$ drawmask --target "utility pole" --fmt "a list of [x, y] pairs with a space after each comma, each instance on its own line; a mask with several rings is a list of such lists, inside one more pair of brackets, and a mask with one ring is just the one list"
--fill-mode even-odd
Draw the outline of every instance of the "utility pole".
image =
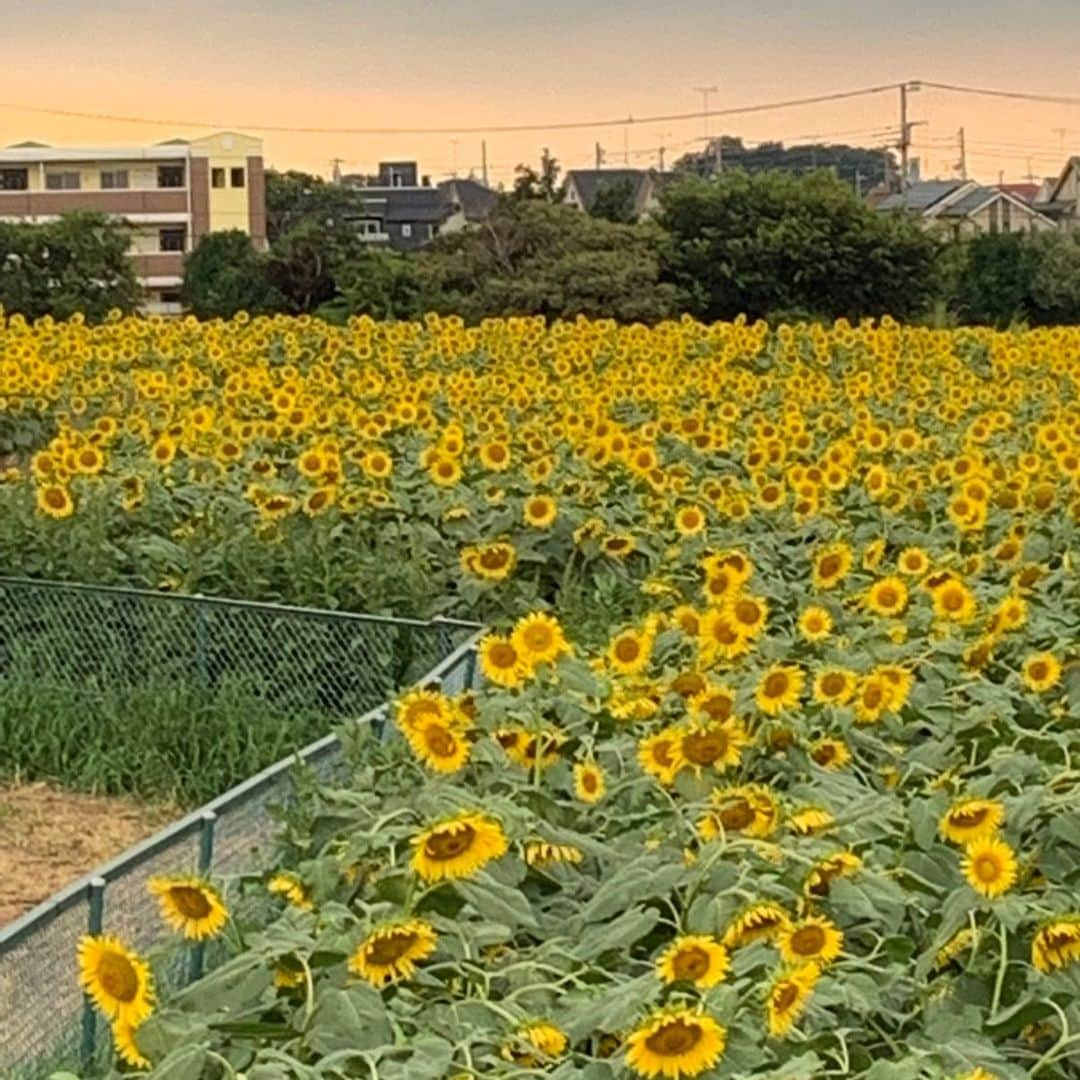
[[453, 161], [452, 170], [452, 176], [457, 179], [458, 173], [458, 149], [459, 139], [451, 139]]
[[961, 179], [965, 181], [968, 179], [966, 153], [965, 128], [961, 126], [958, 133], [959, 149], [960, 156], [958, 165], [960, 171]]
[[336, 185], [340, 184], [342, 179], [341, 166], [345, 160], [336, 157], [331, 160], [332, 166], [332, 182]]
[[862, 196], [862, 175], [860, 167], [856, 167], [854, 181], [855, 193], [857, 199], [861, 200]]
[[604, 164], [605, 160], [605, 153], [603, 148], [599, 142], [596, 142], [595, 147], [595, 166], [597, 170], [600, 170]]
[[703, 105], [704, 137], [707, 144], [709, 137], [709, 99], [711, 95], [719, 92], [719, 87], [714, 85], [705, 87], [697, 87], [691, 88], [696, 92], [702, 94], [703, 98]]
[[664, 174], [666, 146], [664, 141], [673, 135], [670, 131], [656, 134], [660, 144], [658, 148], [658, 159], [659, 173]]
[[489, 183], [486, 140], [482, 140], [481, 148], [482, 164], [482, 181], [485, 187], [487, 187]]
[[900, 138], [898, 146], [901, 157], [901, 178], [900, 182], [901, 192], [906, 191], [908, 186], [909, 160], [909, 154], [911, 143], [911, 130], [917, 123], [908, 121], [908, 92], [916, 92], [921, 88], [919, 82], [907, 82], [899, 84], [900, 104]]
[[1064, 154], [1065, 144], [1065, 138], [1069, 129], [1061, 127], [1057, 127], [1050, 129], [1059, 136], [1059, 149], [1062, 154]]

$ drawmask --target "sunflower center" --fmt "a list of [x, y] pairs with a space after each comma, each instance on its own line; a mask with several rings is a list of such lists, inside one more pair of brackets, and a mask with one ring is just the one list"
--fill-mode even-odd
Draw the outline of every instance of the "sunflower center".
[[425, 730], [424, 737], [428, 747], [436, 756], [445, 757], [452, 756], [457, 747], [457, 742], [453, 734], [439, 724], [433, 724]]
[[524, 639], [529, 649], [534, 652], [543, 652], [549, 650], [553, 643], [553, 639], [551, 631], [547, 626], [540, 624], [528, 627], [524, 635]]
[[963, 828], [973, 828], [978, 826], [984, 822], [990, 811], [985, 807], [971, 809], [963, 809], [954, 811], [952, 815], [952, 821], [954, 825]]
[[707, 973], [710, 965], [708, 953], [697, 945], [686, 948], [680, 949], [673, 960], [673, 969], [676, 980], [697, 980]]
[[766, 678], [764, 686], [764, 693], [767, 698], [780, 698], [785, 694], [788, 688], [788, 678], [786, 674], [782, 672], [774, 672]]
[[463, 824], [452, 832], [446, 831], [435, 833], [426, 840], [424, 846], [424, 852], [427, 857], [436, 861], [448, 861], [458, 857], [467, 851], [472, 845], [476, 837], [476, 830], [470, 824]]
[[500, 569], [507, 564], [509, 557], [509, 553], [506, 548], [488, 548], [480, 555], [480, 563], [485, 569], [494, 570]]
[[617, 642], [614, 651], [616, 656], [621, 662], [630, 663], [638, 659], [640, 655], [641, 648], [638, 642], [632, 637], [623, 637]]
[[139, 989], [139, 980], [137, 972], [128, 959], [121, 955], [108, 951], [100, 959], [97, 971], [98, 978], [102, 986], [111, 998], [127, 1003], [132, 1002], [137, 996]]
[[1045, 679], [1047, 675], [1047, 667], [1045, 663], [1041, 661], [1036, 661], [1029, 666], [1029, 674], [1031, 678], [1037, 681]]
[[832, 577], [838, 573], [841, 565], [841, 561], [839, 556], [834, 554], [829, 554], [821, 559], [818, 566], [820, 576], [824, 578], [828, 578]]
[[884, 607], [890, 608], [895, 606], [899, 600], [896, 592], [892, 587], [886, 586], [878, 591], [878, 601]]
[[745, 798], [739, 797], [730, 802], [719, 812], [719, 818], [724, 828], [733, 831], [737, 831], [747, 828], [753, 821], [755, 816], [753, 808]]
[[798, 996], [798, 987], [790, 983], [785, 983], [775, 991], [773, 998], [773, 1005], [775, 1010], [779, 1012], [785, 1012], [794, 1004]]
[[652, 749], [652, 755], [655, 762], [664, 767], [669, 767], [672, 763], [671, 753], [672, 745], [671, 741], [664, 741], [656, 744]]
[[185, 918], [195, 920], [204, 919], [212, 913], [212, 906], [208, 898], [202, 890], [191, 886], [174, 886], [169, 892], [169, 896], [173, 904]]
[[881, 704], [883, 697], [883, 693], [881, 688], [875, 684], [871, 684], [864, 689], [863, 696], [863, 702], [866, 707], [871, 708], [876, 708]]
[[738, 603], [735, 608], [735, 614], [737, 619], [745, 625], [755, 625], [760, 616], [760, 610], [758, 606], [755, 602], [748, 600], [743, 600]]
[[819, 954], [826, 942], [826, 936], [824, 931], [820, 926], [810, 925], [801, 928], [794, 932], [790, 939], [791, 950], [802, 956], [813, 956]]
[[834, 760], [836, 756], [836, 749], [834, 745], [830, 744], [824, 744], [814, 749], [812, 757], [817, 764], [822, 765], [828, 764]]
[[830, 673], [825, 675], [822, 681], [822, 690], [827, 696], [834, 697], [840, 694], [844, 689], [846, 680], [843, 675], [836, 673]]
[[956, 590], [948, 590], [943, 597], [943, 607], [949, 611], [957, 611], [963, 607], [964, 599], [962, 594]]
[[728, 749], [729, 741], [728, 735], [723, 730], [705, 733], [693, 733], [686, 736], [682, 742], [682, 750], [685, 757], [695, 765], [709, 765], [724, 755]]
[[582, 778], [582, 787], [586, 792], [591, 794], [596, 792], [598, 788], [598, 780], [594, 773], [586, 772]]
[[713, 637], [720, 645], [732, 645], [738, 641], [738, 637], [734, 630], [724, 622], [718, 620], [713, 629]]
[[1001, 873], [1001, 866], [997, 858], [991, 854], [981, 854], [974, 859], [973, 866], [975, 875], [980, 881], [988, 883], [996, 881]]
[[508, 643], [496, 643], [491, 649], [488, 655], [491, 662], [495, 667], [502, 669], [509, 669], [515, 666], [518, 660], [516, 650]]
[[414, 932], [402, 931], [396, 931], [389, 935], [380, 937], [365, 947], [365, 959], [371, 963], [384, 966], [396, 963], [402, 956], [406, 955], [416, 942], [417, 936]]
[[702, 1038], [702, 1031], [699, 1026], [681, 1019], [676, 1019], [665, 1024], [646, 1039], [646, 1046], [654, 1053], [661, 1056], [672, 1057], [685, 1054], [692, 1050]]

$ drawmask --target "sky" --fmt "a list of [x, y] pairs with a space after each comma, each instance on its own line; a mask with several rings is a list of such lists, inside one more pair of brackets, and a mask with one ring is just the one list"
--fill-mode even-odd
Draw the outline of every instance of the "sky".
[[[1080, 2], [1076, 0], [903, 0], [489, 0], [186, 0], [0, 0], [0, 146], [30, 138], [56, 145], [128, 146], [229, 128], [263, 136], [266, 164], [329, 175], [335, 157], [346, 172], [373, 172], [379, 160], [416, 159], [432, 178], [480, 172], [484, 139], [492, 184], [512, 182], [515, 164], [537, 161], [546, 146], [565, 167], [590, 167], [599, 141], [609, 165], [657, 166], [662, 145], [667, 165], [721, 131], [753, 141], [807, 137], [878, 147], [897, 139], [898, 97], [896, 90], [851, 100], [731, 117], [626, 124], [566, 131], [362, 135], [260, 131], [259, 126], [336, 128], [476, 128], [602, 120], [701, 112], [704, 98], [694, 87], [715, 86], [711, 107], [730, 108], [920, 79], [1080, 98]], [[909, 98], [915, 148], [924, 176], [957, 176], [958, 129], [965, 128], [969, 175], [988, 182], [1058, 175], [1068, 153], [1080, 153], [1080, 107], [959, 95], [924, 88]], [[160, 124], [46, 115], [19, 106], [143, 118]]]

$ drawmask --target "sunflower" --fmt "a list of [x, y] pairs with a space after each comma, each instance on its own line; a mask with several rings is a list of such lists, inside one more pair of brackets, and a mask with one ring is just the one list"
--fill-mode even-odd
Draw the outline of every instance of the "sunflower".
[[467, 737], [468, 724], [446, 722], [441, 718], [432, 717], [415, 724], [405, 735], [413, 752], [422, 763], [434, 771], [447, 774], [457, 772], [468, 763], [471, 751], [471, 745]]
[[858, 680], [856, 673], [847, 668], [831, 667], [822, 670], [816, 675], [813, 683], [812, 692], [815, 701], [822, 704], [845, 705], [851, 701], [857, 688]]
[[824, 737], [815, 741], [809, 748], [809, 756], [818, 766], [829, 771], [838, 771], [850, 763], [852, 755], [847, 745], [843, 740]]
[[80, 984], [99, 1011], [112, 1020], [135, 1028], [152, 1014], [155, 1003], [155, 994], [149, 964], [116, 937], [105, 935], [101, 936], [85, 936], [80, 939], [77, 952]]
[[601, 550], [607, 555], [614, 558], [622, 559], [626, 558], [636, 550], [636, 539], [630, 534], [612, 534], [601, 540]]
[[511, 638], [511, 644], [525, 663], [531, 668], [543, 663], [551, 663], [570, 651], [570, 647], [556, 618], [541, 612], [535, 612], [522, 617], [515, 625]]
[[654, 640], [650, 633], [629, 629], [617, 635], [611, 642], [606, 653], [610, 665], [619, 675], [630, 676], [642, 672], [648, 665]]
[[283, 896], [287, 902], [301, 910], [310, 911], [315, 909], [307, 888], [295, 874], [285, 872], [273, 875], [266, 886], [270, 894]]
[[793, 665], [773, 664], [761, 677], [755, 690], [755, 700], [759, 708], [768, 715], [775, 715], [797, 705], [805, 683], [805, 676], [801, 669]]
[[709, 989], [720, 983], [730, 971], [730, 960], [726, 949], [710, 935], [682, 935], [669, 945], [656, 961], [656, 972], [659, 979], [666, 984], [682, 981], [690, 981], [699, 989]]
[[704, 840], [708, 841], [733, 833], [759, 838], [767, 837], [775, 830], [780, 814], [779, 805], [770, 790], [760, 783], [717, 788], [710, 795], [710, 809], [698, 822], [698, 832]]
[[693, 536], [702, 532], [708, 522], [705, 513], [700, 507], [693, 505], [682, 506], [676, 513], [674, 523], [676, 531], [682, 536]]
[[507, 1042], [503, 1044], [500, 1051], [503, 1058], [525, 1068], [536, 1068], [564, 1054], [570, 1041], [565, 1032], [550, 1020], [536, 1020], [523, 1023], [516, 1028]]
[[813, 563], [812, 580], [815, 587], [821, 589], [831, 589], [838, 585], [850, 571], [853, 560], [852, 549], [846, 544], [840, 543], [829, 546], [816, 556]]
[[761, 940], [770, 940], [778, 936], [781, 931], [789, 925], [789, 917], [786, 911], [778, 904], [771, 901], [759, 901], [750, 904], [737, 913], [725, 930], [722, 940], [724, 945], [730, 948], [737, 948]]
[[811, 962], [779, 975], [773, 982], [767, 993], [766, 1004], [766, 1017], [770, 1035], [781, 1038], [789, 1032], [795, 1021], [805, 1009], [811, 994], [820, 976], [820, 968]]
[[874, 583], [868, 591], [865, 600], [867, 607], [877, 614], [888, 617], [899, 617], [907, 607], [909, 596], [907, 586], [901, 578], [894, 576], [887, 576]]
[[430, 956], [436, 949], [438, 936], [431, 924], [424, 919], [413, 919], [390, 923], [375, 928], [359, 944], [349, 959], [348, 970], [378, 988], [412, 977], [418, 962]]
[[690, 697], [690, 709], [693, 714], [717, 722], [723, 722], [732, 718], [735, 700], [734, 691], [727, 685], [715, 685], [708, 683], [700, 673], [691, 672], [678, 676], [670, 688], [684, 697]]
[[897, 559], [896, 565], [899, 572], [912, 577], [921, 577], [928, 572], [930, 565], [930, 558], [924, 549], [913, 545], [902, 550]]
[[862, 862], [860, 857], [850, 852], [837, 852], [818, 861], [812, 865], [804, 880], [804, 892], [809, 898], [822, 899], [828, 896], [832, 880], [842, 877], [851, 876], [861, 868]]
[[728, 618], [744, 637], [753, 639], [760, 635], [764, 629], [768, 614], [768, 605], [762, 598], [744, 594], [740, 596], [729, 598], [725, 605]]
[[1051, 652], [1040, 652], [1028, 656], [1024, 661], [1022, 669], [1022, 676], [1024, 684], [1031, 690], [1037, 692], [1044, 692], [1052, 688], [1058, 683], [1061, 673], [1061, 664]]
[[931, 594], [936, 617], [942, 620], [963, 624], [971, 622], [975, 618], [977, 606], [974, 595], [963, 582], [951, 577], [932, 590]]
[[993, 836], [968, 843], [962, 866], [965, 877], [972, 888], [987, 898], [994, 898], [1008, 891], [1016, 882], [1018, 875], [1018, 863], [1012, 848], [1003, 841]]
[[818, 642], [826, 639], [833, 629], [833, 618], [826, 608], [816, 605], [811, 605], [802, 612], [798, 621], [798, 630], [805, 640], [812, 642]]
[[835, 960], [842, 950], [844, 935], [829, 919], [818, 915], [809, 915], [801, 921], [787, 926], [780, 932], [778, 943], [781, 956], [787, 964], [796, 965], [811, 962], [824, 966]]
[[750, 744], [750, 738], [740, 722], [730, 717], [726, 721], [692, 722], [680, 728], [679, 757], [700, 776], [701, 769], [711, 767], [719, 773], [738, 766], [744, 748]]
[[464, 812], [431, 825], [412, 839], [414, 850], [411, 866], [425, 882], [431, 883], [450, 879], [467, 878], [491, 861], [502, 857], [508, 849], [508, 841], [499, 821], [478, 812]]
[[1080, 912], [1052, 917], [1041, 923], [1037, 929], [1032, 941], [1031, 957], [1033, 965], [1041, 972], [1048, 973], [1080, 961]]
[[719, 659], [730, 660], [738, 658], [748, 652], [751, 646], [749, 636], [731, 617], [726, 609], [713, 608], [707, 611], [700, 619], [698, 636], [698, 644], [703, 657], [708, 661]]
[[544, 769], [551, 767], [560, 760], [560, 749], [566, 741], [565, 733], [556, 728], [547, 728], [537, 734], [521, 726], [497, 729], [493, 735], [509, 758], [517, 764], [530, 771], [537, 767]]
[[74, 513], [74, 502], [68, 489], [60, 484], [48, 484], [38, 489], [36, 499], [36, 505], [39, 512], [49, 517], [59, 520], [66, 519]]
[[480, 665], [483, 676], [493, 684], [511, 689], [520, 687], [524, 682], [528, 674], [528, 668], [509, 638], [494, 634], [488, 634], [479, 643], [478, 650]]
[[163, 920], [172, 928], [190, 940], [200, 941], [216, 936], [224, 927], [230, 915], [217, 889], [197, 877], [154, 877], [149, 880], [147, 886], [150, 893], [158, 898]]
[[937, 952], [935, 958], [935, 969], [943, 970], [966, 950], [977, 942], [976, 936], [969, 927], [964, 927], [953, 935]]
[[858, 724], [872, 724], [878, 722], [885, 712], [889, 711], [893, 704], [894, 688], [892, 682], [880, 674], [870, 674], [860, 681], [854, 703], [855, 719]]
[[396, 700], [395, 707], [395, 718], [398, 728], [407, 736], [432, 720], [438, 720], [448, 724], [452, 718], [452, 708], [450, 702], [442, 693], [433, 690], [417, 689], [408, 692]]
[[433, 483], [440, 487], [453, 487], [460, 481], [462, 474], [462, 467], [456, 458], [443, 456], [436, 456], [428, 464], [428, 474]]
[[604, 797], [606, 790], [605, 774], [601, 768], [592, 761], [575, 763], [573, 771], [575, 793], [578, 799], [590, 805], [598, 802]]
[[543, 495], [536, 495], [526, 500], [523, 509], [523, 516], [525, 524], [538, 529], [548, 529], [554, 522], [558, 513], [557, 503], [551, 497]]
[[662, 785], [669, 786], [684, 763], [680, 753], [681, 735], [676, 728], [666, 728], [641, 740], [638, 745], [637, 758], [643, 769], [658, 780]]
[[998, 800], [975, 798], [970, 798], [953, 804], [940, 821], [939, 832], [943, 838], [959, 845], [964, 845], [993, 836], [1004, 821], [1005, 812], [1004, 807]]
[[580, 864], [584, 858], [584, 854], [580, 848], [570, 844], [563, 844], [540, 840], [530, 840], [525, 843], [523, 850], [523, 857], [527, 865], [541, 868], [560, 863]]
[[786, 820], [787, 827], [797, 835], [812, 835], [825, 831], [835, 825], [835, 820], [832, 814], [825, 808], [814, 806], [807, 806], [789, 815]]
[[508, 445], [500, 440], [493, 440], [482, 445], [479, 450], [479, 457], [481, 462], [486, 469], [496, 472], [503, 472], [511, 466], [511, 454]]
[[513, 572], [517, 562], [517, 553], [514, 545], [507, 542], [500, 541], [475, 547], [468, 547], [461, 553], [461, 564], [465, 570], [488, 581], [503, 581]]
[[721, 1059], [726, 1043], [726, 1029], [720, 1025], [705, 1011], [680, 1005], [674, 1005], [655, 1012], [632, 1031], [627, 1040], [626, 1062], [637, 1075], [648, 1078], [662, 1077], [680, 1080], [684, 1077], [695, 1077], [712, 1068]]
[[126, 1064], [140, 1070], [149, 1070], [152, 1066], [152, 1062], [142, 1053], [136, 1041], [138, 1027], [125, 1021], [117, 1020], [112, 1025], [113, 1042], [116, 1054]]

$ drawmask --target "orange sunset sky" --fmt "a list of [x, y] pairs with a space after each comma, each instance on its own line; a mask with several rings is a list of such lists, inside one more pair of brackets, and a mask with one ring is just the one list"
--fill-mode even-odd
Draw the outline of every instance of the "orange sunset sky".
[[[342, 158], [344, 171], [370, 171], [380, 159], [415, 158], [432, 177], [479, 172], [482, 134], [382, 135], [309, 134], [261, 131], [258, 126], [454, 128], [553, 123], [700, 111], [703, 97], [691, 88], [716, 84], [712, 108], [727, 108], [917, 79], [1080, 97], [1080, 0], [953, 0], [949, 3], [834, 0], [711, 0], [460, 0], [452, 4], [419, 0], [232, 0], [228, 3], [164, 0], [0, 0], [0, 146], [28, 138], [56, 144], [124, 145], [199, 134], [225, 126], [263, 136], [267, 164], [329, 174], [333, 157]], [[966, 128], [969, 174], [985, 181], [1057, 175], [1068, 153], [1080, 153], [1080, 106], [1007, 101], [925, 89], [911, 98], [915, 145], [924, 176], [955, 175], [958, 127]], [[591, 165], [598, 140], [612, 164], [657, 165], [659, 145], [667, 146], [667, 164], [701, 143], [706, 124], [700, 118], [568, 131], [488, 134], [487, 149], [492, 183], [510, 182], [516, 162], [536, 161], [545, 145], [567, 167]], [[876, 147], [897, 139], [897, 93], [852, 100], [709, 121], [710, 128], [753, 140], [815, 137]], [[176, 121], [152, 124], [52, 116], [22, 106]]]

